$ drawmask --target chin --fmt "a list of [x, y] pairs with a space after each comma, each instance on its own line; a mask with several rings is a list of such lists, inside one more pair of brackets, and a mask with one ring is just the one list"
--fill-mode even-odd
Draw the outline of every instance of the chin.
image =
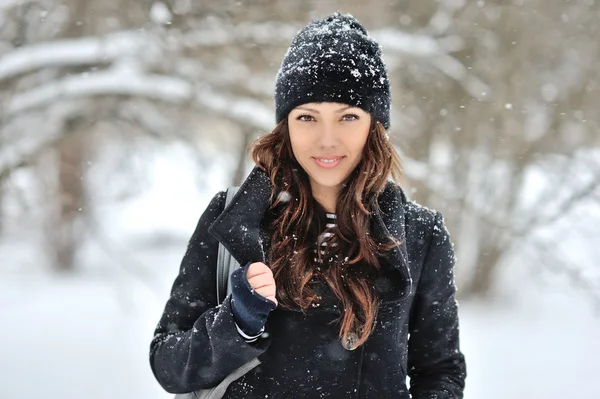
[[322, 187], [326, 187], [335, 188], [340, 186], [345, 180], [344, 176], [336, 176], [310, 175], [310, 179], [315, 183]]

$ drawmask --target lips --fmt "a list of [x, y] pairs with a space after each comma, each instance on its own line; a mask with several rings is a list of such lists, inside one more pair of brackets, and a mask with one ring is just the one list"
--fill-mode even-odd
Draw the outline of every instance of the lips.
[[328, 156], [326, 157], [312, 157], [312, 158], [319, 167], [326, 169], [330, 169], [334, 168], [341, 163], [341, 161], [346, 157], [342, 156]]

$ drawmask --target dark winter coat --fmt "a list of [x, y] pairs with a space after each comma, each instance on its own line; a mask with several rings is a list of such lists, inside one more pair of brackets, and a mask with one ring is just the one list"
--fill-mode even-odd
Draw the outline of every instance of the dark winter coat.
[[261, 222], [269, 204], [271, 184], [266, 174], [256, 167], [243, 184], [230, 206], [223, 211], [225, 197], [223, 192], [216, 194], [202, 215], [190, 241], [151, 346], [150, 363], [155, 376], [164, 389], [172, 393], [184, 393], [217, 385], [226, 375], [257, 356], [262, 361], [260, 365], [230, 385], [224, 398], [272, 398], [283, 399], [306, 398], [410, 398], [405, 380], [410, 377], [412, 397], [416, 399], [462, 398], [466, 371], [464, 358], [459, 348], [459, 330], [453, 277], [454, 255], [451, 241], [440, 214], [409, 201], [397, 185], [390, 182], [379, 197], [381, 212], [373, 215], [371, 234], [381, 240], [390, 234], [403, 243], [382, 260], [386, 276], [377, 283], [381, 302], [375, 329], [365, 344], [354, 350], [345, 350], [338, 337], [339, 325], [328, 323], [341, 315], [334, 296], [304, 314], [299, 311], [274, 309], [267, 320], [265, 337], [252, 344], [246, 343], [238, 333], [234, 323], [230, 295], [220, 306], [216, 306], [215, 276], [218, 242], [222, 242], [241, 264], [266, 260], [265, 253], [270, 241]]

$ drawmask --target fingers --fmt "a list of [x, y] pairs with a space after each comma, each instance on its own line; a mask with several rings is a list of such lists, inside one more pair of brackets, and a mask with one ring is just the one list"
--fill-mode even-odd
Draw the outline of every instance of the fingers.
[[265, 264], [261, 262], [255, 262], [257, 263], [252, 263], [248, 268], [246, 277], [249, 280], [254, 277], [263, 274], [267, 274], [272, 276], [272, 272], [270, 268]]
[[276, 299], [276, 286], [272, 271], [268, 266], [261, 262], [257, 262], [251, 264], [248, 268], [246, 277], [250, 285], [255, 291], [257, 293], [267, 299], [273, 301], [277, 306], [278, 302]]

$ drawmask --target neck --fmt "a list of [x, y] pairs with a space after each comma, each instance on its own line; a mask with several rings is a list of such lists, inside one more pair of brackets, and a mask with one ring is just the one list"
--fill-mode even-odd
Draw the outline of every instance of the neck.
[[312, 192], [313, 196], [318, 203], [324, 208], [326, 212], [332, 213], [336, 213], [336, 206], [339, 189], [335, 187], [324, 187], [316, 185], [312, 187]]

